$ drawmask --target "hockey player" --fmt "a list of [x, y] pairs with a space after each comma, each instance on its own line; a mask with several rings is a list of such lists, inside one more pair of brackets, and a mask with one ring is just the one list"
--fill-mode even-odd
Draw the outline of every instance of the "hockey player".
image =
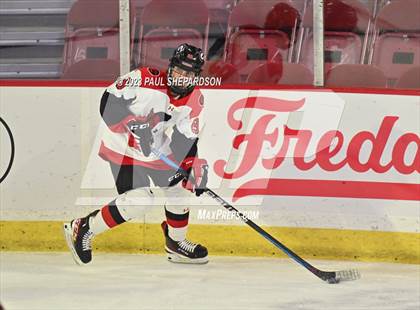
[[[200, 91], [194, 87], [194, 80], [199, 77], [204, 61], [202, 50], [187, 44], [182, 44], [175, 50], [166, 73], [152, 68], [143, 67], [135, 70], [120, 78], [105, 91], [101, 99], [100, 112], [108, 130], [103, 136], [99, 154], [103, 159], [109, 162], [119, 196], [100, 209], [94, 211], [85, 217], [75, 219], [64, 225], [66, 240], [76, 262], [80, 264], [87, 264], [92, 260], [91, 245], [93, 237], [109, 229], [142, 215], [144, 210], [140, 206], [131, 204], [133, 193], [142, 188], [148, 195], [152, 195], [151, 183], [170, 192], [179, 191], [180, 185], [200, 196], [207, 182], [207, 162], [197, 156], [197, 148], [199, 125], [199, 116], [203, 106], [203, 97]], [[189, 208], [184, 205], [165, 203], [166, 220], [161, 224], [166, 242], [165, 248], [169, 260], [173, 262], [192, 263], [204, 263], [208, 262], [207, 249], [203, 246], [186, 239], [189, 214]], [[186, 180], [163, 162], [151, 151], [152, 147], [179, 163], [182, 168], [190, 173], [190, 178]], [[156, 84], [165, 85], [157, 88]]]

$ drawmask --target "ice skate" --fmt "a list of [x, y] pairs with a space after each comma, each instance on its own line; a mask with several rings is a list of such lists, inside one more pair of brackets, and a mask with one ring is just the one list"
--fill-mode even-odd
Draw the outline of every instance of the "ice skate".
[[199, 244], [194, 243], [186, 239], [180, 241], [176, 241], [171, 239], [168, 234], [168, 227], [166, 221], [161, 224], [165, 237], [165, 248], [167, 255], [168, 261], [175, 263], [200, 264], [206, 264], [208, 261], [208, 253], [207, 248]]
[[91, 246], [92, 239], [95, 234], [90, 230], [90, 226], [89, 219], [94, 216], [95, 216], [98, 211], [96, 211], [83, 218], [74, 219], [69, 223], [64, 223], [64, 232], [67, 244], [71, 252], [76, 263], [80, 265], [84, 265], [89, 263], [92, 259]]

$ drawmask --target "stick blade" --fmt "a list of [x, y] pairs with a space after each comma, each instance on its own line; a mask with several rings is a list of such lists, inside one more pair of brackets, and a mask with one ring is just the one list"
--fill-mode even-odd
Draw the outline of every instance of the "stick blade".
[[324, 280], [330, 284], [335, 284], [339, 283], [343, 281], [354, 281], [360, 278], [361, 276], [359, 271], [355, 269], [351, 269], [347, 270], [343, 270], [335, 272], [333, 276], [327, 278]]
[[350, 270], [345, 270], [337, 271], [336, 274], [336, 278], [340, 280], [341, 281], [352, 281], [357, 280], [361, 278], [361, 276], [360, 272], [356, 269], [348, 269]]

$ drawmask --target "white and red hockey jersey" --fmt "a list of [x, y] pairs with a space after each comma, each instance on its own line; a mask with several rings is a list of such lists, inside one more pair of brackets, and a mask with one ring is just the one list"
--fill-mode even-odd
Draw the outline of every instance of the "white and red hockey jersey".
[[195, 89], [187, 96], [180, 98], [172, 97], [166, 85], [166, 72], [161, 72], [155, 69], [144, 67], [135, 70], [121, 77], [105, 90], [101, 100], [100, 113], [107, 126], [107, 131], [103, 134], [99, 155], [104, 159], [119, 165], [138, 165], [160, 170], [169, 169], [167, 165], [161, 161], [152, 153], [146, 157], [130, 129], [129, 125], [135, 123], [146, 123], [150, 127], [153, 140], [152, 147], [158, 150], [169, 157], [180, 162], [186, 157], [196, 156], [199, 127], [199, 117], [203, 107], [204, 99], [199, 89]]

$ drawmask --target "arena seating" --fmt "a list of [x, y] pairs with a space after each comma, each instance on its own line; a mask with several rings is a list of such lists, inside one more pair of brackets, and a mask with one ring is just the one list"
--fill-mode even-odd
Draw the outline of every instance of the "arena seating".
[[288, 33], [297, 33], [292, 29], [296, 29], [300, 19], [300, 15], [297, 9], [293, 7], [291, 2], [287, 1], [243, 1], [234, 7], [229, 18], [227, 40], [224, 59], [229, 63], [233, 64], [238, 71], [241, 77], [241, 81], [245, 81], [250, 73], [256, 69], [259, 65], [269, 62], [275, 62], [280, 63], [289, 59], [292, 52], [294, 39], [296, 39]]
[[[363, 63], [365, 51], [367, 46], [367, 33], [372, 17], [370, 12], [363, 3], [356, 0], [326, 0], [324, 3], [324, 21], [325, 19], [324, 50], [325, 72], [327, 72], [332, 68], [340, 64], [358, 64]], [[312, 34], [313, 20], [313, 7], [309, 6], [303, 19], [302, 36], [297, 55], [298, 62], [306, 66], [310, 69], [313, 67], [313, 38]]]
[[249, 76], [247, 80], [248, 83], [265, 84], [294, 85], [307, 86], [312, 85], [313, 81], [313, 75], [311, 71], [303, 65], [299, 64], [283, 62], [284, 63], [269, 63], [263, 64], [257, 67]]
[[281, 62], [279, 63], [273, 62], [269, 62], [264, 64], [260, 65], [249, 75], [247, 79], [247, 83], [268, 84], [276, 84], [281, 79], [283, 72], [283, 66]]
[[210, 77], [217, 77], [221, 78], [221, 84], [234, 84], [240, 82], [240, 76], [236, 68], [232, 64], [224, 62], [223, 60], [219, 60], [215, 61], [207, 61], [203, 68], [203, 75]]
[[387, 78], [387, 83], [389, 87], [393, 87], [402, 76], [406, 72], [414, 66], [420, 66], [420, 1], [416, 0], [406, 0], [404, 1], [392, 1], [385, 5], [378, 13], [375, 23], [376, 35], [372, 51], [373, 56], [371, 63], [379, 67], [384, 71]]
[[412, 67], [406, 71], [402, 74], [397, 82], [396, 87], [396, 88], [403, 89], [420, 89], [420, 66], [415, 66], [417, 67]]
[[117, 61], [109, 59], [84, 59], [75, 63], [68, 68], [63, 74], [61, 78], [67, 80], [114, 80], [118, 78], [120, 69], [119, 64]]
[[[223, 83], [243, 83], [293, 85], [311, 85], [313, 81], [313, 0], [129, 0], [131, 12], [130, 21], [130, 63], [131, 69], [140, 66], [151, 66], [165, 70], [175, 47], [185, 42], [204, 48], [207, 60], [202, 72], [204, 76], [221, 77]], [[28, 78], [97, 79], [112, 78], [118, 75], [119, 59], [119, 0], [0, 0], [0, 78]], [[419, 88], [418, 74], [420, 66], [420, 0], [324, 0], [324, 66], [326, 87], [356, 87]]]
[[328, 73], [326, 78], [325, 85], [328, 87], [345, 87], [368, 88], [386, 88], [386, 78], [384, 74], [380, 69], [376, 67], [371, 65], [357, 64], [342, 64], [332, 68]]
[[313, 74], [311, 70], [304, 66], [300, 64], [292, 63], [283, 63], [283, 73], [281, 79], [277, 83], [281, 85], [313, 85]]
[[43, 0], [0, 0], [0, 78], [56, 78], [60, 76], [61, 72], [63, 48], [64, 44], [64, 27], [67, 14], [74, 1], [75, 0], [51, 0], [47, 1]]
[[[83, 60], [90, 59], [104, 59], [113, 61], [119, 63], [119, 4], [118, 0], [109, 0], [105, 1], [93, 0], [78, 0], [71, 8], [67, 18], [66, 29], [66, 41], [64, 49], [63, 62], [63, 69], [64, 77], [68, 76], [67, 71], [74, 65]], [[79, 72], [81, 80], [92, 74], [92, 66], [77, 66], [76, 72]]]
[[[188, 43], [200, 47], [205, 51], [207, 51], [209, 22], [209, 13], [206, 4], [200, 0], [181, 0], [177, 1], [165, 0], [153, 0], [144, 7], [140, 19], [139, 51], [137, 53], [137, 64], [155, 67], [159, 69], [166, 69], [168, 64], [168, 60], [172, 55], [174, 49], [179, 45], [183, 43]], [[195, 12], [192, 14], [186, 14], [186, 12]]]

